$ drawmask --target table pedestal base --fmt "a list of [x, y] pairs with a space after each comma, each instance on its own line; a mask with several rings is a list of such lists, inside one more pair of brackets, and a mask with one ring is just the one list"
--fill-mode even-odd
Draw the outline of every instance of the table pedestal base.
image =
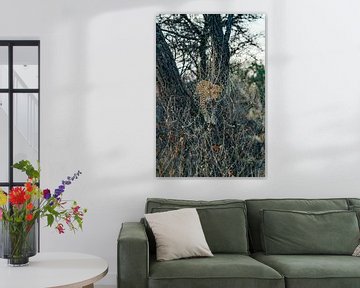
[[83, 286], [83, 288], [94, 288], [94, 284], [90, 284], [86, 286]]

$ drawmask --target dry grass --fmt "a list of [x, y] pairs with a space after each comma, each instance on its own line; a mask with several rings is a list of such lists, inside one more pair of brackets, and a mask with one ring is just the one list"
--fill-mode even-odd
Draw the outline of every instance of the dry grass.
[[[173, 96], [165, 100], [157, 96], [156, 157], [156, 175], [161, 177], [265, 177], [265, 129], [264, 125], [265, 119], [263, 97], [254, 83], [246, 83], [246, 79], [240, 79], [240, 76], [232, 76], [226, 89], [222, 92], [220, 97], [213, 97], [206, 105], [208, 115], [213, 115], [212, 121], [207, 121], [202, 108], [196, 117], [190, 115], [190, 104], [183, 107], [175, 108]], [[193, 91], [194, 102], [199, 103], [199, 83], [188, 83], [189, 89]], [[219, 89], [213, 86], [214, 89]]]

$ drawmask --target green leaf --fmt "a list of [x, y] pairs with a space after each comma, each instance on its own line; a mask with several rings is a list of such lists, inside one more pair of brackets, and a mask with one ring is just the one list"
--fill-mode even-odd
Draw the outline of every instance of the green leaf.
[[13, 168], [15, 168], [23, 172], [25, 172], [28, 177], [34, 179], [38, 180], [40, 177], [40, 168], [36, 169], [33, 166], [30, 161], [26, 160], [22, 160], [18, 162], [14, 164], [13, 163]]
[[76, 216], [74, 217], [75, 221], [77, 221], [79, 227], [82, 231], [82, 219], [80, 217]]
[[14, 164], [13, 163], [13, 167], [22, 171], [24, 171], [27, 169], [24, 167], [28, 167], [27, 166], [32, 164], [27, 160], [22, 160], [18, 162]]
[[47, 222], [48, 226], [50, 226], [51, 227], [54, 221], [54, 216], [50, 214], [47, 215], [47, 220], [48, 224]]
[[52, 206], [48, 205], [47, 205], [42, 208], [50, 214], [56, 217], [57, 217], [61, 214], [55, 210]]

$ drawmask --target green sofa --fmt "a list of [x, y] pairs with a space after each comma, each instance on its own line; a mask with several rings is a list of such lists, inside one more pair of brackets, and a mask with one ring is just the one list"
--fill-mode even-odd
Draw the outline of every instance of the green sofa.
[[[118, 288], [124, 288], [268, 288], [355, 288], [360, 287], [360, 257], [352, 257], [348, 252], [356, 246], [359, 238], [359, 225], [356, 217], [360, 210], [360, 199], [269, 199], [198, 201], [162, 199], [147, 199], [145, 213], [152, 213], [190, 207], [197, 208], [205, 236], [214, 257], [185, 259], [160, 262], [155, 260], [156, 247], [154, 237], [144, 221], [133, 223], [123, 223], [118, 240]], [[317, 249], [315, 244], [304, 248], [298, 240], [299, 236], [296, 232], [301, 230], [301, 226], [306, 228], [312, 223], [335, 225], [341, 229], [355, 231], [347, 242], [337, 235], [332, 239], [326, 239], [320, 254], [310, 253], [306, 249]], [[268, 235], [263, 228], [265, 221], [266, 216], [266, 225], [278, 228], [276, 221], [280, 221], [278, 231], [295, 231], [296, 236], [283, 234], [290, 239], [278, 239], [276, 235]], [[295, 255], [282, 255], [281, 251], [277, 254], [267, 252], [279, 248], [279, 244], [284, 243], [284, 251], [295, 249]], [[342, 249], [336, 254], [336, 249], [342, 245], [348, 246], [346, 256]], [[288, 225], [296, 222], [298, 217], [304, 223], [300, 226]], [[270, 234], [276, 233], [277, 229], [273, 229]], [[338, 224], [332, 219], [340, 219]], [[323, 254], [331, 250], [331, 255]], [[309, 211], [303, 213], [296, 211]], [[280, 214], [284, 211], [285, 215]]]

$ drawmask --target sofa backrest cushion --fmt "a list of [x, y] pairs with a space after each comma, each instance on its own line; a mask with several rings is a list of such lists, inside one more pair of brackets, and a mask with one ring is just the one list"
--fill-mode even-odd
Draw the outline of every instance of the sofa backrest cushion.
[[335, 211], [313, 212], [294, 211], [284, 210], [262, 210], [262, 232], [263, 248], [268, 255], [278, 255], [285, 254], [289, 255], [306, 254], [352, 255], [359, 242], [359, 236], [360, 236], [357, 217], [355, 212], [346, 210]]
[[253, 200], [246, 200], [246, 202], [248, 217], [250, 244], [252, 252], [262, 251], [261, 238], [261, 231], [260, 227], [261, 221], [261, 210], [267, 209], [284, 210], [312, 211], [346, 210], [348, 210], [347, 199], [255, 199]]
[[[184, 208], [196, 208], [199, 216], [205, 237], [210, 249], [214, 253], [226, 253], [249, 254], [249, 249], [247, 231], [247, 215], [245, 202], [241, 200], [226, 200], [204, 201], [151, 198], [147, 200], [145, 213], [151, 213], [162, 212]], [[154, 241], [150, 232], [149, 239], [150, 242]], [[150, 243], [151, 247], [155, 244]]]
[[360, 199], [358, 198], [348, 198], [347, 201], [348, 199], [349, 210], [351, 211], [355, 211], [357, 215], [359, 227], [360, 229]]
[[349, 207], [354, 206], [360, 206], [360, 198], [349, 198], [347, 199]]
[[358, 219], [359, 229], [360, 227], [360, 206], [350, 206], [349, 209], [350, 211], [354, 211], [356, 214]]

